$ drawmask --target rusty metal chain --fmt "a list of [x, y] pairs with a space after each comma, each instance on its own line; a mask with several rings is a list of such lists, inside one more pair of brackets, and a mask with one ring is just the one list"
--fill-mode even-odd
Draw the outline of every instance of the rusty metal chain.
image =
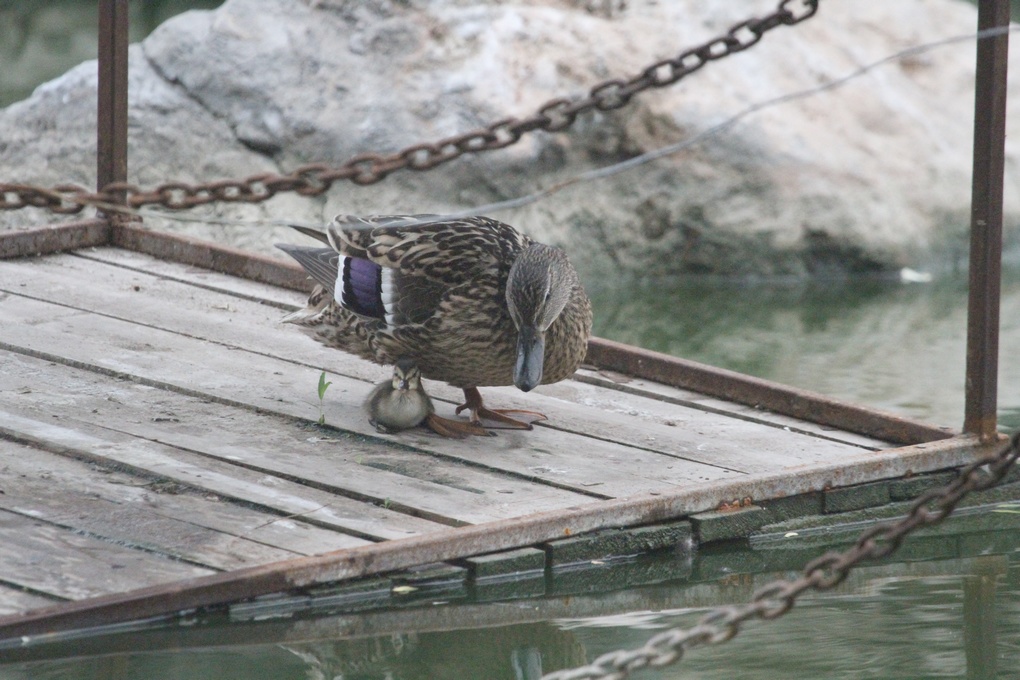
[[843, 552], [831, 551], [807, 564], [797, 580], [777, 580], [757, 590], [748, 604], [716, 608], [702, 616], [694, 627], [686, 629], [672, 629], [656, 635], [640, 648], [606, 653], [585, 666], [556, 672], [543, 676], [543, 680], [623, 680], [636, 670], [673, 664], [681, 659], [686, 649], [700, 645], [725, 642], [735, 636], [744, 622], [753, 619], [775, 619], [789, 611], [799, 596], [809, 590], [825, 591], [839, 585], [853, 568], [866, 561], [886, 557], [900, 546], [905, 537], [918, 528], [939, 523], [949, 515], [967, 494], [992, 487], [1002, 479], [1020, 456], [1020, 431], [1000, 451], [967, 466], [953, 482], [943, 488], [931, 490], [915, 500], [906, 516], [897, 521], [880, 523], [864, 531], [858, 538], [854, 546]]
[[607, 111], [623, 107], [636, 95], [646, 90], [669, 86], [703, 67], [707, 63], [744, 50], [758, 43], [765, 33], [779, 26], [793, 26], [815, 15], [819, 0], [781, 0], [776, 10], [762, 17], [747, 19], [731, 27], [723, 34], [673, 57], [655, 62], [630, 79], [610, 79], [592, 87], [587, 96], [579, 99], [557, 98], [542, 105], [535, 114], [525, 118], [505, 118], [487, 126], [431, 143], [416, 144], [389, 155], [362, 153], [335, 167], [320, 163], [304, 164], [288, 174], [259, 174], [240, 180], [224, 180], [195, 184], [168, 182], [148, 191], [130, 183], [111, 183], [96, 193], [78, 185], [64, 184], [48, 188], [12, 183], [0, 183], [0, 210], [15, 210], [27, 207], [45, 208], [57, 214], [76, 214], [88, 205], [114, 212], [150, 205], [159, 205], [172, 210], [181, 210], [215, 202], [261, 202], [279, 193], [292, 191], [304, 196], [314, 196], [324, 193], [335, 181], [346, 180], [361, 185], [374, 184], [397, 170], [428, 170], [466, 154], [499, 149], [515, 144], [525, 134], [539, 130], [555, 132], [568, 128], [580, 114], [594, 110]]

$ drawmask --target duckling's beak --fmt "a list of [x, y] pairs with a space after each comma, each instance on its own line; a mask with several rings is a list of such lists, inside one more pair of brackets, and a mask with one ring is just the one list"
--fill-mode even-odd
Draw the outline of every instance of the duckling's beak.
[[517, 358], [514, 371], [514, 384], [520, 389], [526, 393], [541, 383], [544, 359], [544, 335], [534, 326], [526, 326], [519, 328], [517, 351]]
[[408, 379], [404, 378], [398, 379], [397, 389], [403, 391], [409, 390], [410, 385]]

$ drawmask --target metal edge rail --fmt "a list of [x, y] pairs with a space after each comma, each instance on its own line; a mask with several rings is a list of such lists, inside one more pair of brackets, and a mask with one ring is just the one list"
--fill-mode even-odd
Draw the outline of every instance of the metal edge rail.
[[106, 219], [93, 218], [26, 230], [0, 232], [0, 260], [42, 255], [96, 246], [109, 245], [111, 238], [111, 227]]
[[161, 259], [199, 267], [242, 278], [298, 291], [311, 291], [307, 275], [298, 265], [291, 265], [267, 256], [255, 254], [239, 249], [220, 245], [185, 236], [152, 231], [130, 224], [120, 224], [113, 227], [109, 245], [150, 255]]
[[593, 337], [589, 341], [586, 362], [598, 367], [743, 404], [903, 445], [946, 439], [955, 435], [953, 431], [871, 408], [831, 398], [821, 394], [637, 347]]

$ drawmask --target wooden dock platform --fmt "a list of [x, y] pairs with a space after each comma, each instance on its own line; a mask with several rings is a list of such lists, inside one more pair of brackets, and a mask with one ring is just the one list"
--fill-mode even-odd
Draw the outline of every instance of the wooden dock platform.
[[[424, 429], [380, 436], [360, 407], [373, 384], [388, 377], [389, 370], [322, 347], [279, 319], [304, 302], [304, 293], [174, 261], [168, 253], [194, 252], [195, 243], [166, 237], [159, 256], [108, 245], [0, 260], [0, 595], [0, 638], [164, 613], [522, 547], [543, 550], [554, 542], [612, 529], [684, 522], [691, 541], [709, 541], [707, 517], [725, 507], [746, 514], [780, 498], [823, 498], [826, 490], [955, 468], [988, 451], [974, 439], [750, 379], [739, 386], [744, 404], [719, 397], [733, 389], [733, 376], [645, 352], [608, 367], [599, 360], [623, 349], [594, 341], [587, 366], [573, 379], [524, 394], [510, 387], [482, 390], [492, 406], [541, 410], [550, 418], [533, 430], [459, 441], [444, 439]], [[461, 393], [443, 384], [427, 384], [441, 414], [451, 416]], [[318, 378], [322, 370], [332, 382], [322, 404], [325, 426], [319, 426]], [[720, 387], [708, 394], [679, 386], [677, 375]], [[672, 385], [649, 380], [648, 372], [663, 374]], [[861, 428], [832, 426], [858, 418]], [[151, 238], [137, 230], [134, 245]]]

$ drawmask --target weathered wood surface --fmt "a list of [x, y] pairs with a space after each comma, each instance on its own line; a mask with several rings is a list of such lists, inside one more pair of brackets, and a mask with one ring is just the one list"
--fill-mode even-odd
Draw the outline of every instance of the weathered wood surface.
[[63, 527], [18, 513], [0, 511], [0, 542], [4, 547], [3, 581], [18, 587], [70, 599], [79, 599], [171, 580], [182, 579], [212, 573], [212, 570], [152, 555], [146, 552], [88, 535], [83, 532], [66, 531]]
[[[551, 420], [530, 432], [501, 432], [495, 437], [450, 442], [424, 430], [380, 437], [368, 423], [360, 405], [373, 385], [390, 371], [322, 347], [279, 320], [285, 310], [303, 303], [303, 295], [109, 247], [75, 253], [0, 262], [0, 546], [0, 614], [193, 576], [550, 511], [567, 510], [633, 495], [668, 493], [702, 484], [853, 460], [888, 447], [884, 442], [626, 377], [583, 370], [577, 380], [545, 386], [527, 395], [506, 387], [483, 390], [489, 405], [545, 411]], [[461, 394], [445, 385], [428, 384], [442, 414], [450, 415]], [[328, 428], [315, 426], [320, 411], [315, 387], [321, 369], [333, 380], [323, 405]]]

